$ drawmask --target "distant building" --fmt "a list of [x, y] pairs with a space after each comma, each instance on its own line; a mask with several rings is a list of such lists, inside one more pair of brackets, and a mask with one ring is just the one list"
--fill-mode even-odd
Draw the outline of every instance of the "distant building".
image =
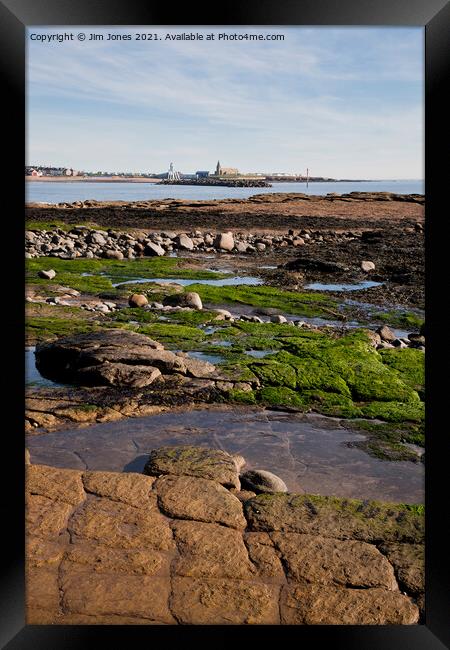
[[209, 177], [210, 172], [208, 171], [196, 171], [195, 174], [196, 178], [205, 178]]
[[29, 175], [33, 177], [39, 177], [43, 176], [43, 175], [42, 171], [37, 171], [39, 170], [32, 169]]
[[217, 176], [238, 176], [239, 172], [237, 168], [226, 167], [222, 167], [220, 163], [220, 161], [218, 161], [215, 172], [216, 177]]

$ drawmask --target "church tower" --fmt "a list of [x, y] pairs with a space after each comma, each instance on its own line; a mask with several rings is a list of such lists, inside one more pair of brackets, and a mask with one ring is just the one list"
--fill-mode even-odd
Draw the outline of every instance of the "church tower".
[[220, 161], [218, 161], [217, 164], [216, 168], [215, 175], [219, 176], [221, 173], [221, 168]]

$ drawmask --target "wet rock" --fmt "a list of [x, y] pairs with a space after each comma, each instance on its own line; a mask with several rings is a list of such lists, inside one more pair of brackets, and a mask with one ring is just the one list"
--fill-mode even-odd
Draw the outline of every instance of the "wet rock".
[[52, 269], [48, 270], [42, 270], [38, 271], [38, 276], [41, 278], [50, 280], [56, 277], [56, 271]]
[[380, 336], [382, 340], [389, 343], [393, 343], [397, 338], [397, 337], [388, 326], [384, 325], [380, 327], [375, 331], [380, 335]]
[[234, 459], [231, 455], [221, 450], [190, 446], [163, 447], [151, 452], [149, 459], [144, 468], [144, 474], [151, 476], [158, 476], [168, 474], [197, 477], [214, 481], [228, 487], [240, 488], [238, 472]]
[[231, 251], [234, 247], [235, 243], [234, 238], [232, 232], [223, 233], [218, 235], [216, 239], [215, 244], [216, 248], [227, 251]]
[[270, 493], [285, 492], [289, 491], [284, 481], [274, 474], [268, 471], [256, 469], [254, 470], [249, 470], [240, 475], [242, 486], [247, 489], [252, 490], [258, 493]]
[[128, 298], [128, 303], [130, 307], [143, 307], [148, 304], [148, 300], [146, 296], [143, 294], [133, 294]]
[[291, 583], [283, 588], [281, 599], [281, 620], [282, 624], [327, 625], [384, 625], [413, 624], [418, 622], [419, 616], [418, 609], [407, 596], [400, 594], [400, 592], [377, 588], [371, 589], [358, 589], [336, 588], [314, 584], [302, 586]]
[[215, 481], [187, 476], [180, 476], [168, 475], [157, 479], [155, 486], [158, 496], [158, 503], [163, 512], [172, 518], [193, 520], [208, 523], [218, 523], [232, 528], [243, 529], [247, 526], [242, 511], [242, 503], [224, 487]]
[[287, 323], [287, 319], [285, 316], [278, 314], [270, 317], [270, 321], [274, 323], [280, 323], [278, 324]]
[[194, 292], [186, 292], [164, 297], [163, 305], [168, 306], [175, 306], [190, 307], [194, 309], [201, 310], [203, 309], [202, 301], [198, 293]]
[[339, 272], [349, 270], [344, 265], [320, 259], [306, 258], [298, 258], [287, 263], [283, 266], [287, 270], [291, 270], [295, 271], [304, 269], [325, 272]]

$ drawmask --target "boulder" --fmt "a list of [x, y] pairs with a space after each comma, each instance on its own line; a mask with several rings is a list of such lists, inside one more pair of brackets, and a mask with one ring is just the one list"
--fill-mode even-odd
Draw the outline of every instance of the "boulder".
[[249, 470], [240, 475], [241, 482], [243, 488], [259, 493], [277, 493], [281, 492], [285, 493], [289, 490], [283, 480], [269, 471], [256, 469], [254, 470]]
[[393, 343], [397, 338], [397, 337], [388, 326], [384, 325], [375, 330], [377, 334], [379, 334], [382, 340], [389, 343]]
[[248, 244], [244, 242], [239, 241], [235, 243], [235, 247], [236, 249], [239, 253], [243, 253], [247, 252], [248, 248]]
[[52, 269], [49, 270], [41, 270], [38, 272], [38, 276], [41, 278], [50, 280], [56, 277], [56, 271]]
[[69, 382], [76, 382], [86, 385], [122, 385], [140, 387], [150, 384], [160, 376], [161, 372], [186, 374], [187, 370], [184, 360], [173, 353], [164, 349], [162, 345], [144, 335], [124, 330], [109, 330], [63, 338], [53, 342], [38, 344], [36, 348], [36, 365], [40, 373], [47, 378]]
[[120, 260], [124, 259], [124, 255], [121, 251], [113, 250], [106, 250], [104, 253], [104, 257], [107, 259], [113, 259]]
[[188, 250], [193, 250], [194, 246], [192, 239], [185, 234], [180, 234], [174, 240], [177, 247], [181, 249]]
[[156, 243], [148, 242], [144, 250], [144, 255], [149, 256], [162, 256], [165, 254], [165, 250], [161, 246]]
[[132, 294], [129, 298], [128, 303], [130, 307], [143, 307], [148, 304], [148, 300], [146, 296], [142, 294]]
[[190, 307], [194, 309], [201, 310], [203, 309], [202, 301], [198, 293], [194, 292], [184, 292], [178, 294], [167, 296], [163, 299], [163, 305], [168, 306], [173, 306]]
[[286, 323], [287, 321], [286, 317], [282, 316], [284, 315], [276, 314], [278, 315], [273, 315], [270, 317], [270, 321], [273, 323], [280, 323], [278, 324]]
[[226, 487], [240, 488], [237, 466], [233, 457], [228, 453], [218, 449], [211, 449], [186, 445], [188, 446], [164, 447], [152, 451], [144, 468], [144, 474], [151, 476], [157, 476], [169, 474], [180, 476], [191, 476], [215, 481]]
[[231, 251], [234, 247], [235, 244], [234, 239], [232, 232], [225, 232], [227, 233], [222, 233], [217, 236], [215, 243], [216, 248], [227, 251]]

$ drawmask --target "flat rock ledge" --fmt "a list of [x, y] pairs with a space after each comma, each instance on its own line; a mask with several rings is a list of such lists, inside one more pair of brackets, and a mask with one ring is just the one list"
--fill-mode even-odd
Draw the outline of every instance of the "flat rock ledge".
[[[176, 624], [328, 624], [359, 625], [414, 624], [420, 621], [419, 603], [423, 603], [423, 517], [414, 507], [310, 495], [279, 494], [256, 496], [222, 484], [224, 466], [217, 464], [213, 479], [191, 474], [206, 468], [205, 459], [180, 458], [179, 467], [174, 459], [165, 466], [166, 448], [151, 456], [150, 466], [157, 476], [136, 474], [61, 469], [40, 465], [26, 464], [27, 540], [26, 548], [27, 624], [171, 625]], [[170, 464], [174, 473], [165, 473]]]
[[193, 378], [204, 378], [213, 377], [217, 374], [215, 366], [208, 362], [178, 355], [164, 348], [162, 344], [142, 334], [128, 331], [112, 329], [108, 331], [95, 332], [61, 338], [54, 342], [44, 343], [36, 345], [36, 367], [43, 376], [56, 381], [71, 382], [89, 386], [107, 385], [140, 388], [153, 384], [156, 380], [163, 381], [163, 376], [176, 374]]

